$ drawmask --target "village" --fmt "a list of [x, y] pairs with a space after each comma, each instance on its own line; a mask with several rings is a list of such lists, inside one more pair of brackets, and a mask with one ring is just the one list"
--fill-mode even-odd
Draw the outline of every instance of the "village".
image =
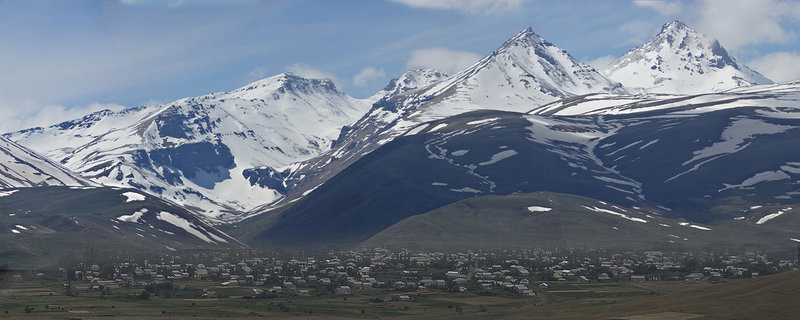
[[[17, 281], [26, 278], [58, 278], [64, 281], [65, 295], [75, 295], [93, 291], [103, 293], [122, 288], [142, 290], [132, 298], [146, 299], [150, 296], [204, 298], [217, 299], [234, 297], [222, 293], [238, 287], [242, 298], [267, 298], [279, 296], [349, 295], [361, 292], [396, 300], [413, 299], [414, 293], [435, 291], [484, 293], [499, 292], [520, 296], [534, 296], [554, 284], [575, 283], [667, 281], [725, 281], [729, 279], [748, 278], [797, 269], [798, 264], [793, 251], [768, 254], [745, 253], [727, 254], [652, 251], [630, 252], [617, 252], [606, 250], [519, 250], [436, 252], [376, 248], [355, 250], [319, 252], [309, 256], [303, 252], [219, 251], [172, 253], [150, 258], [132, 258], [121, 255], [104, 263], [79, 263], [49, 271], [18, 273], [13, 276]], [[197, 290], [181, 293], [188, 283]]]

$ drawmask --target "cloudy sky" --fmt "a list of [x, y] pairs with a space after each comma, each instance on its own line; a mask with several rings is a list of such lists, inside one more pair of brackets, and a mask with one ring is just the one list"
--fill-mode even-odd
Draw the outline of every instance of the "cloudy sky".
[[616, 0], [294, 0], [168, 0], [42, 1], [0, 1], [0, 132], [53, 123], [107, 107], [117, 108], [168, 102], [184, 97], [231, 90], [261, 78], [289, 71], [309, 77], [331, 77], [345, 91], [354, 97], [367, 97], [384, 86], [388, 81], [412, 67], [433, 67], [451, 73], [465, 68], [529, 25], [547, 40], [570, 52], [576, 59], [600, 65], [649, 40], [668, 21], [680, 19], [701, 32], [717, 38], [736, 58], [776, 81], [800, 80], [800, 0], [700, 0], [676, 1]]

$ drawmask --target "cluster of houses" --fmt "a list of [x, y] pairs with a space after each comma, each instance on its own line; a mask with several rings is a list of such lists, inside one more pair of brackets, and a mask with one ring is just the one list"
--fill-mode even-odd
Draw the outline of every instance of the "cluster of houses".
[[524, 296], [533, 296], [537, 290], [546, 290], [549, 283], [560, 282], [645, 281], [674, 280], [694, 281], [749, 277], [798, 268], [794, 259], [762, 254], [701, 254], [689, 252], [665, 252], [657, 251], [627, 252], [563, 250], [471, 251], [447, 253], [405, 250], [391, 250], [379, 248], [344, 251], [332, 251], [307, 255], [303, 252], [279, 253], [249, 251], [224, 251], [165, 255], [152, 260], [137, 261], [129, 257], [105, 264], [82, 264], [61, 270], [78, 289], [95, 289], [144, 286], [150, 283], [169, 281], [180, 283], [188, 281], [208, 281], [208, 287], [203, 296], [213, 297], [216, 289], [223, 287], [247, 286], [253, 288], [254, 296], [263, 293], [305, 296], [313, 294], [334, 294], [347, 295], [366, 290], [393, 291], [400, 293], [433, 290], [444, 290], [454, 292], [492, 290], [506, 290]]

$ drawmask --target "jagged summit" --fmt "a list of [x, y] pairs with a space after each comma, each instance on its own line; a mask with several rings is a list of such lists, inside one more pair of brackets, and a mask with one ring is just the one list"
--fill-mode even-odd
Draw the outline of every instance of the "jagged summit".
[[[431, 114], [421, 120], [435, 119], [477, 109], [492, 109], [512, 111], [525, 111], [561, 98], [590, 93], [615, 92], [625, 92], [620, 84], [607, 79], [591, 66], [577, 61], [566, 51], [545, 40], [530, 28], [526, 28], [472, 66], [431, 87], [418, 95], [415, 99], [420, 102], [435, 101], [438, 106], [421, 112]], [[415, 101], [406, 101], [405, 105], [414, 105]]]
[[448, 77], [449, 75], [443, 72], [434, 69], [426, 68], [419, 68], [409, 70], [400, 76], [391, 80], [386, 87], [368, 99], [372, 101], [377, 101], [383, 98], [396, 96], [396, 95], [423, 88], [438, 82]]
[[524, 29], [514, 36], [508, 40], [501, 46], [495, 51], [503, 50], [505, 48], [522, 45], [523, 46], [553, 46], [553, 44], [547, 41], [538, 34], [530, 27]]
[[664, 93], [690, 94], [721, 91], [741, 86], [773, 83], [762, 75], [737, 62], [718, 41], [696, 31], [681, 21], [673, 21], [664, 25], [661, 30], [652, 40], [640, 47], [633, 49], [623, 56], [607, 66], [603, 71], [606, 76], [621, 83], [628, 88], [643, 88], [649, 92]]
[[345, 93], [339, 89], [331, 79], [321, 78], [310, 78], [302, 77], [290, 72], [287, 72], [255, 81], [230, 92], [231, 95], [235, 95], [244, 98], [261, 98], [284, 94], [288, 92], [301, 93], [309, 94], [315, 92], [319, 93], [324, 92], [340, 95], [345, 95]]
[[661, 29], [660, 33], [667, 33], [671, 31], [669, 30], [689, 30], [693, 31], [688, 25], [683, 22], [678, 20], [675, 20], [664, 24]]

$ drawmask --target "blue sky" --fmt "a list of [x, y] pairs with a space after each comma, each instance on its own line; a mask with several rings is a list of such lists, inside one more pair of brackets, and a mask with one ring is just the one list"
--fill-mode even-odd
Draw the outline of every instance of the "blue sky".
[[665, 22], [677, 19], [721, 41], [740, 61], [777, 80], [800, 80], [800, 1], [758, 0], [708, 0], [674, 1], [613, 0], [595, 1], [563, 0], [300, 0], [270, 1], [242, 0], [186, 0], [26, 1], [0, 1], [0, 127], [2, 132], [69, 119], [111, 105], [118, 107], [168, 102], [184, 97], [234, 89], [255, 80], [288, 71], [307, 76], [332, 77], [342, 89], [354, 97], [367, 97], [412, 66], [436, 67], [453, 73], [487, 54], [521, 30], [529, 26], [546, 39], [571, 53], [576, 59], [597, 64], [608, 61], [649, 40]]

